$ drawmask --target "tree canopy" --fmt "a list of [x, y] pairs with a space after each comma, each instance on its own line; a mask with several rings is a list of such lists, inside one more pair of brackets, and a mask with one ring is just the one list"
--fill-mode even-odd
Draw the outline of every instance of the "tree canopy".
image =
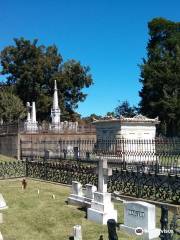
[[90, 68], [86, 66], [82, 66], [77, 60], [69, 60], [64, 63], [62, 57], [55, 45], [46, 47], [43, 45], [38, 45], [38, 40], [36, 39], [32, 41], [26, 40], [23, 38], [19, 39], [14, 39], [14, 45], [5, 47], [1, 52], [0, 57], [2, 69], [1, 73], [7, 77], [7, 82], [5, 83], [9, 86], [14, 86], [14, 93], [22, 100], [24, 105], [28, 101], [35, 101], [37, 106], [37, 115], [40, 120], [48, 119], [52, 102], [54, 84], [54, 80], [56, 79], [59, 92], [59, 102], [62, 113], [62, 118], [69, 120], [77, 117], [75, 110], [80, 102], [85, 100], [87, 94], [83, 93], [83, 89], [89, 87], [93, 82], [90, 72]]
[[142, 84], [142, 88], [139, 94], [141, 98], [140, 105], [140, 111], [144, 114], [150, 117], [154, 117], [159, 116], [161, 123], [161, 132], [168, 136], [175, 136], [180, 135], [180, 22], [176, 23], [162, 18], [156, 18], [148, 23], [149, 33], [150, 38], [149, 39], [147, 47], [147, 58], [142, 60], [143, 62], [140, 67], [141, 71], [141, 76], [140, 81]]
[[134, 106], [130, 106], [129, 102], [126, 100], [122, 102], [119, 101], [119, 105], [115, 108], [114, 114], [116, 117], [120, 117], [121, 115], [127, 117], [131, 117], [135, 116], [137, 112], [137, 108]]
[[22, 102], [19, 97], [12, 93], [12, 91], [8, 89], [8, 90], [3, 89], [3, 91], [1, 88], [0, 95], [0, 119], [7, 123], [11, 123], [18, 122], [18, 120], [23, 119], [25, 116], [25, 107], [24, 107]]

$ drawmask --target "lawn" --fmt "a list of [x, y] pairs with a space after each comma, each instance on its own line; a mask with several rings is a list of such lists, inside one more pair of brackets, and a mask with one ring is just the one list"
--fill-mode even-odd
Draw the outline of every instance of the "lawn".
[[[72, 232], [73, 225], [79, 224], [82, 226], [83, 240], [98, 240], [101, 233], [104, 237], [104, 240], [108, 240], [107, 231], [107, 227], [96, 224], [89, 221], [85, 218], [85, 212], [79, 209], [75, 206], [67, 205], [65, 202], [70, 192], [70, 188], [65, 186], [37, 181], [29, 180], [28, 181], [27, 189], [23, 191], [21, 188], [21, 179], [16, 180], [0, 180], [0, 191], [3, 195], [9, 208], [3, 211], [4, 222], [0, 226], [0, 230], [4, 236], [4, 240], [68, 240]], [[136, 240], [141, 238], [129, 236], [123, 230], [118, 232], [119, 239], [124, 240]], [[122, 223], [123, 221], [123, 204], [116, 203], [114, 208], [118, 209], [118, 221]], [[157, 214], [158, 223], [159, 221], [160, 213], [158, 209]], [[54, 193], [55, 199], [51, 198]], [[38, 195], [38, 188], [40, 194]]]
[[17, 161], [17, 159], [10, 157], [0, 154], [0, 162], [12, 162]]

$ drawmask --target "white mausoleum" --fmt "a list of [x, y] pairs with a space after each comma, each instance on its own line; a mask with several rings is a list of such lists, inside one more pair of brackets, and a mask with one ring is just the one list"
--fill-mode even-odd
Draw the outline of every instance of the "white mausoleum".
[[122, 116], [118, 119], [114, 118], [94, 121], [94, 125], [96, 126], [96, 130], [97, 140], [99, 140], [99, 144], [98, 148], [103, 150], [107, 149], [110, 155], [114, 154], [121, 156], [123, 160], [130, 161], [154, 161], [156, 158], [155, 140], [156, 134], [156, 125], [159, 124], [158, 118], [152, 119], [146, 117], [142, 115], [137, 115], [131, 118], [127, 118]]
[[98, 139], [112, 139], [116, 138], [133, 139], [154, 139], [156, 135], [156, 125], [159, 123], [158, 118], [153, 119], [145, 117], [146, 116], [140, 115], [136, 115], [135, 117], [129, 118], [121, 116], [119, 119], [113, 118], [112, 119], [98, 120], [94, 121], [93, 123], [96, 127], [97, 140]]

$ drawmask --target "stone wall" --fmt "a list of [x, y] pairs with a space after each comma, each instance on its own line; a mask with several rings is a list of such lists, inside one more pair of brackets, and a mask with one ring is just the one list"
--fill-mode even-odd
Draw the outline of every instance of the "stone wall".
[[18, 142], [19, 140], [19, 136], [18, 134], [14, 134], [6, 133], [8, 134], [4, 134], [0, 135], [0, 154], [1, 154], [12, 157], [19, 158], [19, 152], [20, 154], [19, 150], [20, 151]]
[[42, 143], [45, 142], [46, 147], [45, 145], [46, 150], [50, 150], [54, 151], [55, 150], [53, 149], [58, 150], [56, 149], [60, 141], [62, 142], [65, 141], [72, 141], [76, 142], [79, 140], [96, 140], [96, 134], [94, 133], [67, 133], [63, 134], [49, 133], [43, 133], [27, 134], [23, 133], [19, 134], [12, 134], [8, 133], [4, 134], [0, 134], [0, 153], [1, 154], [19, 159], [23, 156], [31, 156], [32, 152], [32, 148], [37, 148], [37, 150], [34, 156], [39, 156], [44, 155], [44, 151], [43, 151], [42, 155], [40, 151], [38, 154], [38, 147], [40, 150], [40, 143], [42, 148]]
[[[21, 152], [21, 158], [31, 157], [40, 158], [45, 156], [45, 153], [48, 149], [50, 156], [51, 154], [50, 158], [59, 158], [63, 153], [64, 149], [66, 149], [69, 153], [73, 155], [74, 148], [76, 148], [80, 149], [79, 143], [82, 147], [82, 141], [83, 143], [83, 148], [84, 146], [86, 151], [92, 151], [92, 146], [95, 146], [91, 143], [88, 143], [88, 141], [96, 141], [96, 134], [94, 133], [73, 133], [59, 134], [45, 133], [43, 134], [21, 134], [20, 136], [21, 148], [20, 146]], [[86, 152], [83, 153], [86, 154]]]

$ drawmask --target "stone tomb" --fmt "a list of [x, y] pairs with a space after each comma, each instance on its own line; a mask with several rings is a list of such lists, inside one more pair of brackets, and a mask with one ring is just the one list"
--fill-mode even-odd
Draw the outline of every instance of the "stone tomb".
[[[131, 118], [128, 118], [121, 116], [117, 119], [118, 118], [112, 118], [101, 120], [97, 120], [92, 123], [96, 126], [96, 132], [97, 140], [100, 140], [101, 144], [99, 146], [99, 150], [104, 150], [108, 153], [114, 152], [112, 154], [121, 153], [122, 155], [122, 159], [127, 162], [152, 161], [156, 160], [155, 152], [156, 154], [155, 146], [156, 126], [159, 122], [158, 118], [152, 119], [146, 117], [142, 115], [137, 115]], [[112, 157], [113, 156], [109, 156], [110, 160]]]
[[94, 198], [91, 203], [91, 207], [89, 209], [88, 207], [87, 216], [88, 220], [94, 221], [94, 222], [102, 224], [107, 224], [108, 219], [113, 219], [117, 222], [117, 212], [114, 208], [114, 206], [112, 202], [111, 201], [111, 193], [107, 193], [107, 182], [108, 176], [112, 175], [112, 169], [108, 169], [107, 164], [107, 159], [100, 158], [99, 160], [98, 175], [98, 191], [94, 192]]
[[77, 205], [82, 207], [86, 207], [90, 206], [91, 202], [92, 201], [94, 197], [94, 193], [97, 189], [96, 186], [90, 184], [86, 184], [85, 189], [84, 191], [81, 184], [82, 183], [80, 183], [76, 181], [72, 181], [72, 192], [68, 198], [68, 203], [71, 204]]
[[150, 204], [145, 202], [138, 201], [134, 202], [125, 202], [124, 205], [124, 224], [121, 225], [120, 228], [126, 231], [131, 234], [138, 235], [138, 231], [140, 236], [141, 234], [141, 239], [145, 240], [156, 239], [160, 234], [160, 229], [156, 229], [156, 218], [155, 205]]

